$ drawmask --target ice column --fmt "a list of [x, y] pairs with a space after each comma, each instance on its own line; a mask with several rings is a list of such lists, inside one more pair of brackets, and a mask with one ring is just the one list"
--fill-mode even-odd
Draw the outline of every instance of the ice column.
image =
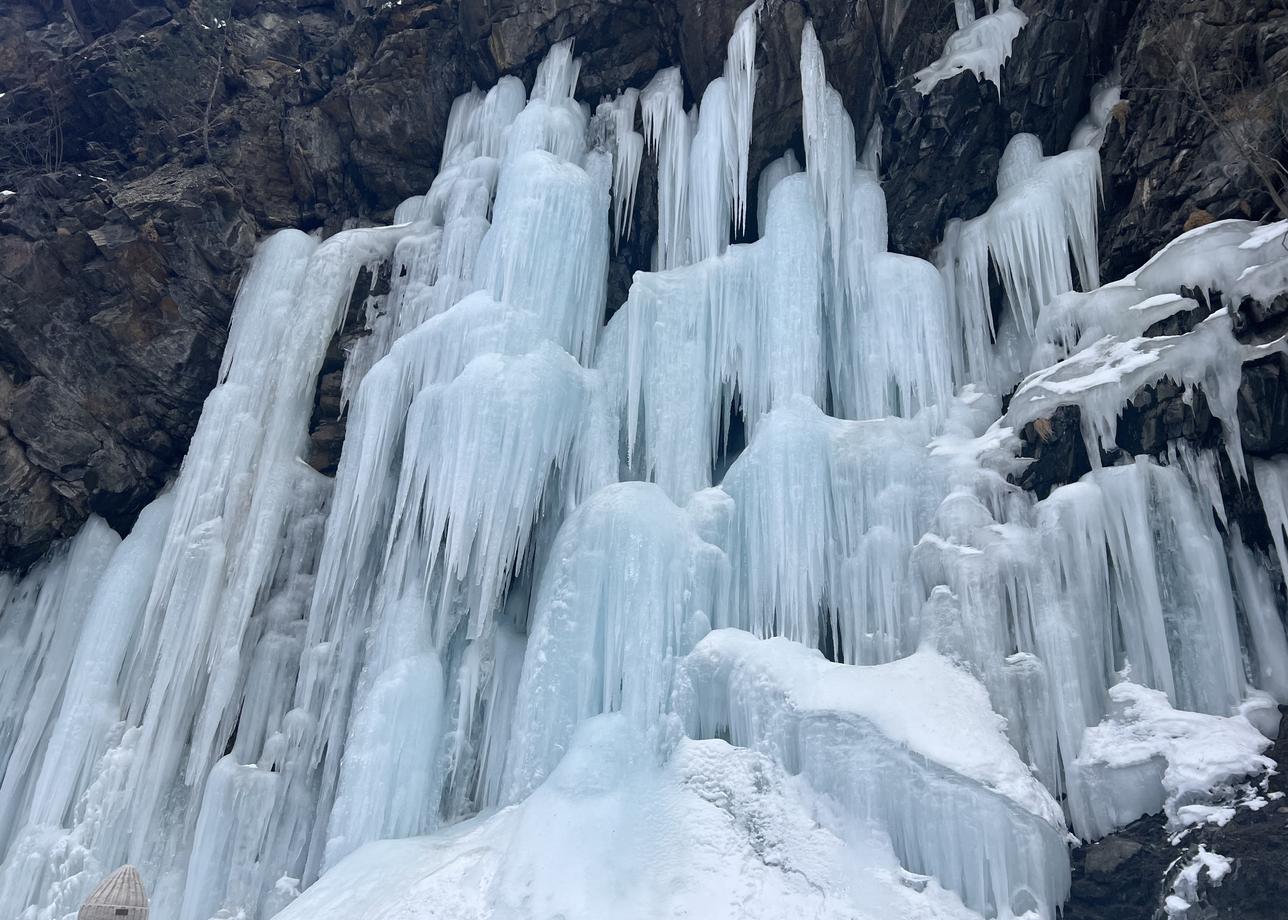
[[854, 128], [836, 90], [827, 84], [823, 57], [811, 23], [803, 32], [801, 58], [806, 165], [822, 220], [827, 309], [832, 320], [828, 373], [837, 414], [851, 419], [894, 415], [911, 416], [924, 407], [946, 403], [953, 391], [952, 362], [949, 351], [947, 296], [942, 278], [929, 262], [888, 252], [885, 199], [875, 175], [857, 166]]

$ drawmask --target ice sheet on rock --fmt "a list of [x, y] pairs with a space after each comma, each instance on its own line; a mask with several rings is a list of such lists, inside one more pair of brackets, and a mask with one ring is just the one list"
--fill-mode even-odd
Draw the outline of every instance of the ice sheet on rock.
[[729, 422], [727, 411], [735, 393], [741, 398], [742, 415], [751, 436], [763, 412], [798, 394], [820, 403], [824, 397], [823, 317], [817, 227], [808, 185], [804, 176], [788, 176], [773, 189], [765, 238], [751, 244], [733, 245], [719, 257], [664, 273], [637, 273], [626, 307], [626, 430], [629, 455], [641, 477], [655, 480], [676, 502], [711, 484], [712, 465]]
[[[831, 663], [815, 651], [784, 639], [759, 640], [739, 630], [718, 630], [708, 635], [686, 659], [678, 708], [692, 737], [728, 736], [734, 744], [764, 752], [834, 802], [832, 821], [839, 832], [874, 821], [888, 831], [901, 862], [912, 871], [929, 873], [981, 914], [1006, 916], [1032, 910], [1042, 917], [1053, 917], [1069, 888], [1063, 816], [1057, 803], [1024, 765], [1006, 739], [1004, 721], [993, 712], [983, 685], [929, 649], [888, 664], [864, 668]], [[953, 830], [971, 828], [969, 842]]]
[[1119, 340], [1110, 334], [1056, 364], [1030, 375], [1021, 384], [1000, 424], [1019, 430], [1031, 421], [1048, 417], [1060, 406], [1071, 405], [1080, 407], [1082, 431], [1091, 463], [1099, 466], [1101, 450], [1113, 449], [1119, 415], [1129, 400], [1141, 388], [1169, 378], [1190, 390], [1200, 386], [1213, 415], [1221, 422], [1226, 438], [1227, 454], [1236, 473], [1243, 475], [1243, 460], [1237, 410], [1237, 394], [1244, 349], [1232, 334], [1230, 317], [1221, 310], [1184, 335]]
[[1219, 887], [1233, 868], [1231, 860], [1221, 854], [1208, 851], [1204, 845], [1200, 844], [1196, 853], [1178, 872], [1172, 885], [1173, 894], [1168, 896], [1165, 903], [1168, 917], [1184, 916], [1193, 904], [1198, 903], [1203, 887]]
[[578, 724], [599, 713], [622, 711], [640, 738], [655, 737], [669, 708], [674, 664], [693, 646], [723, 595], [729, 569], [723, 552], [700, 537], [688, 512], [674, 505], [657, 486], [645, 483], [623, 483], [606, 487], [582, 504], [561, 528], [538, 586], [507, 754], [504, 802], [525, 798], [548, 776], [568, 747]]
[[[1227, 544], [1237, 603], [1248, 632], [1247, 650], [1249, 654], [1253, 686], [1272, 695], [1282, 706], [1288, 697], [1288, 637], [1279, 614], [1268, 560], [1248, 547], [1236, 525], [1231, 531]], [[1264, 461], [1254, 461], [1254, 472], [1257, 464]]]
[[1113, 708], [1103, 722], [1087, 730], [1078, 757], [1069, 767], [1069, 787], [1080, 794], [1070, 802], [1074, 826], [1085, 839], [1104, 835], [1144, 814], [1164, 809], [1170, 821], [1176, 822], [1180, 807], [1217, 801], [1233, 782], [1272, 769], [1275, 763], [1261, 753], [1271, 744], [1242, 713], [1223, 717], [1173, 709], [1164, 693], [1124, 680], [1109, 690]]
[[957, 2], [955, 6], [958, 28], [947, 40], [943, 56], [914, 75], [917, 92], [928, 94], [942, 81], [970, 70], [982, 81], [990, 81], [1000, 88], [1001, 69], [1012, 53], [1013, 42], [1028, 21], [1028, 17], [1015, 6], [1014, 0], [999, 0], [996, 10], [978, 19], [974, 18], [973, 4]]
[[1260, 458], [1254, 459], [1252, 465], [1256, 487], [1261, 498], [1274, 547], [1278, 558], [1281, 572], [1288, 572], [1288, 458], [1278, 457], [1268, 459]]
[[883, 663], [911, 650], [907, 628], [921, 600], [908, 570], [909, 553], [946, 490], [944, 470], [927, 449], [935, 419], [928, 417], [850, 422], [829, 418], [809, 401], [797, 398], [765, 416], [750, 446], [730, 468], [720, 487], [735, 500], [728, 540], [733, 579], [731, 601], [714, 616], [715, 625], [741, 627], [760, 637], [783, 636], [816, 648], [826, 632], [836, 644], [834, 655], [847, 663]]
[[[50, 789], [38, 780], [65, 685], [72, 678], [81, 631], [92, 612], [94, 597], [121, 539], [95, 515], [65, 550], [44, 562], [18, 582], [5, 575], [0, 582], [0, 763], [4, 767], [0, 785], [0, 850], [7, 850], [25, 816], [41, 824], [58, 824], [79, 777], [71, 775]], [[33, 798], [37, 790], [62, 796], [65, 807], [57, 809], [57, 801]], [[43, 809], [53, 806], [58, 812], [47, 818]], [[76, 769], [82, 763], [64, 765]]]
[[369, 920], [506, 917], [515, 920], [556, 915], [575, 920], [693, 915], [714, 918], [774, 920], [796, 912], [829, 920], [875, 920], [895, 916], [918, 920], [971, 920], [975, 915], [931, 880], [921, 892], [908, 886], [886, 839], [876, 828], [845, 842], [813, 820], [817, 797], [763, 756], [716, 741], [681, 740], [664, 767], [636, 759], [638, 745], [624, 716], [605, 716], [584, 723], [568, 755], [544, 785], [522, 803], [425, 838], [371, 844], [349, 857], [280, 915], [280, 920], [335, 920], [361, 915]]

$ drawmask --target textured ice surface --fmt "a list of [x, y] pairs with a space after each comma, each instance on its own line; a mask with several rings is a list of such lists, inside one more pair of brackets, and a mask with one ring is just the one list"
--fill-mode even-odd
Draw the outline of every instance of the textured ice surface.
[[1196, 308], [1197, 303], [1179, 295], [1182, 288], [1223, 292], [1227, 302], [1237, 303], [1245, 293], [1258, 294], [1253, 289], [1257, 278], [1288, 266], [1288, 254], [1282, 245], [1288, 222], [1261, 226], [1249, 221], [1225, 220], [1199, 227], [1174, 239], [1137, 270], [1124, 278], [1082, 293], [1070, 291], [1044, 303], [1035, 330], [1039, 346], [1032, 355], [1035, 370], [1092, 345], [1107, 334], [1123, 339], [1141, 335], [1152, 325], [1172, 315]]
[[973, 71], [981, 81], [990, 81], [1000, 89], [1002, 67], [1011, 54], [1013, 42], [1027, 22], [1027, 16], [1015, 6], [1014, 0], [999, 0], [996, 10], [980, 18], [975, 18], [974, 3], [958, 1], [955, 5], [958, 30], [948, 37], [943, 55], [939, 59], [915, 74], [917, 92], [928, 94], [941, 82], [968, 71]]
[[[1283, 225], [1224, 221], [1183, 235], [1127, 279], [1096, 287], [1097, 139], [1112, 113], [1112, 90], [1098, 90], [1072, 151], [1047, 158], [1033, 136], [1015, 136], [1001, 158], [997, 200], [983, 217], [950, 224], [935, 265], [889, 252], [877, 126], [856, 133], [807, 24], [801, 43], [804, 167], [787, 151], [748, 186], [759, 3], [734, 24], [725, 68], [688, 112], [678, 69], [590, 106], [575, 98], [579, 65], [569, 38], [550, 49], [529, 92], [515, 76], [455, 101], [435, 182], [397, 207], [393, 224], [317, 238], [286, 230], [262, 244], [240, 290], [224, 364], [178, 477], [122, 540], [97, 519], [23, 577], [0, 577], [0, 918], [67, 920], [96, 881], [126, 860], [141, 867], [158, 916], [178, 918], [639, 917], [1053, 918], [1069, 885], [1065, 827], [1090, 838], [1153, 808], [1180, 824], [1226, 818], [1225, 787], [1268, 767], [1260, 735], [1288, 694], [1288, 643], [1278, 604], [1278, 569], [1288, 567], [1288, 468], [1280, 457], [1250, 464], [1273, 546], [1253, 546], [1224, 512], [1217, 451], [1182, 447], [1096, 471], [1040, 500], [1015, 486], [1022, 426], [1076, 404], [1093, 458], [1136, 389], [1166, 377], [1205, 391], [1235, 473], [1243, 473], [1235, 399], [1240, 363], [1284, 352], [1284, 340], [1241, 346], [1221, 310], [1183, 336], [1144, 337], [1151, 326], [1197, 306], [1182, 287], [1269, 298], [1288, 287]], [[390, 283], [368, 293], [342, 385], [348, 430], [336, 477], [322, 477], [303, 463], [319, 368], [361, 271]], [[636, 273], [627, 303], [604, 325], [610, 247], [630, 232], [643, 157], [657, 159], [659, 231], [653, 271]], [[1023, 20], [1010, 3], [985, 18], [959, 3], [957, 52], [1006, 56], [995, 27]], [[995, 326], [989, 273], [1001, 279], [1006, 302]]]

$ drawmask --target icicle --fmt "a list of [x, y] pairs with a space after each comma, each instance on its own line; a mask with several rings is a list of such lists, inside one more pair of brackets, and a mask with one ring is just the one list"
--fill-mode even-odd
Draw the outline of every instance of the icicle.
[[[926, 406], [945, 403], [953, 391], [949, 338], [945, 325], [949, 309], [943, 279], [928, 262], [888, 252], [885, 197], [874, 175], [857, 167], [853, 126], [837, 92], [827, 83], [821, 50], [810, 22], [803, 32], [801, 58], [806, 165], [823, 219], [824, 252], [830, 263], [827, 306], [833, 322], [829, 377], [838, 414], [850, 419], [913, 414]], [[910, 318], [916, 325], [910, 337], [917, 345], [910, 348], [907, 324]]]
[[1085, 290], [1098, 286], [1097, 227], [1096, 213], [1100, 194], [1100, 162], [1096, 150], [1078, 150], [1043, 159], [1038, 139], [1021, 133], [1011, 140], [1000, 162], [998, 178], [998, 198], [987, 213], [988, 242], [1013, 313], [1026, 332], [1031, 333], [1040, 309], [1057, 295], [1074, 289], [1069, 252]]
[[683, 109], [683, 91], [679, 67], [673, 67], [658, 72], [642, 90], [640, 98], [642, 121], [649, 151], [656, 156], [658, 163], [658, 232], [655, 265], [656, 270], [665, 270], [688, 263], [687, 224], [687, 190], [689, 149], [691, 141], [690, 125]]
[[626, 90], [611, 102], [601, 103], [601, 109], [607, 106], [613, 127], [613, 156], [614, 166], [612, 191], [613, 207], [613, 243], [615, 251], [622, 237], [629, 237], [633, 226], [634, 206], [639, 175], [644, 149], [644, 136], [634, 130], [636, 111], [639, 99], [639, 90], [631, 88]]
[[683, 85], [678, 67], [657, 72], [640, 94], [641, 112], [649, 150], [658, 157], [658, 238], [654, 269], [661, 272], [723, 253], [729, 242], [730, 223], [740, 233], [745, 223], [749, 155], [756, 74], [754, 63], [758, 16], [762, 0], [756, 0], [739, 15], [728, 44], [724, 74], [707, 85], [700, 104], [686, 117], [683, 108]]
[[53, 727], [42, 767], [36, 777], [28, 821], [35, 826], [66, 827], [70, 810], [88, 786], [119, 715], [118, 675], [127, 656], [129, 639], [134, 635], [162, 551], [173, 500], [168, 494], [151, 503], [141, 514], [130, 535], [115, 550], [84, 621], [56, 722]]
[[[724, 78], [727, 83], [728, 104], [732, 129], [733, 160], [736, 166], [730, 178], [732, 183], [732, 208], [735, 233], [742, 233], [745, 223], [748, 176], [748, 160], [752, 133], [754, 100], [757, 73], [754, 62], [757, 39], [757, 22], [764, 0], [754, 0], [737, 18], [732, 36], [728, 42]], [[708, 103], [704, 92], [703, 103]]]
[[607, 268], [609, 175], [598, 177], [547, 152], [530, 152], [508, 164], [499, 180], [492, 225], [479, 247], [474, 278], [494, 299], [536, 313], [550, 338], [584, 364], [589, 364], [603, 313]]
[[729, 549], [733, 573], [732, 601], [715, 621], [717, 626], [737, 626], [761, 637], [782, 636], [812, 647], [819, 645], [822, 625], [830, 625], [838, 659], [853, 663], [886, 662], [910, 650], [903, 630], [919, 603], [906, 576], [910, 549], [929, 523], [929, 515], [943, 494], [943, 474], [924, 447], [930, 436], [927, 419], [847, 422], [827, 418], [808, 401], [798, 398], [766, 416], [751, 445], [729, 470], [721, 487], [736, 500]]
[[[51, 558], [10, 589], [0, 614], [0, 762], [5, 765], [0, 791], [0, 847], [7, 850], [25, 807], [37, 808], [41, 825], [59, 821], [75, 785], [65, 782], [50, 788], [40, 784], [36, 774], [50, 741], [50, 733], [64, 689], [72, 674], [81, 630], [91, 612], [95, 592], [120, 541], [102, 520], [93, 516], [66, 550]], [[33, 779], [41, 792], [56, 793], [59, 799], [33, 801]], [[43, 809], [62, 801], [64, 808], [45, 819]], [[83, 763], [50, 764], [50, 768], [65, 766], [74, 770], [83, 767]]]

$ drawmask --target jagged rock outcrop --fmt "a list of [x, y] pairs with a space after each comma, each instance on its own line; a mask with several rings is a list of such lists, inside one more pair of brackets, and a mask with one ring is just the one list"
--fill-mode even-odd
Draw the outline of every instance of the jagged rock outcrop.
[[1284, 151], [1288, 144], [1288, 7], [1278, 0], [1139, 0], [1119, 42], [1118, 62], [1125, 94], [1108, 132], [1104, 150], [1106, 207], [1101, 251], [1108, 278], [1128, 272], [1180, 231], [1208, 219], [1286, 217]]

